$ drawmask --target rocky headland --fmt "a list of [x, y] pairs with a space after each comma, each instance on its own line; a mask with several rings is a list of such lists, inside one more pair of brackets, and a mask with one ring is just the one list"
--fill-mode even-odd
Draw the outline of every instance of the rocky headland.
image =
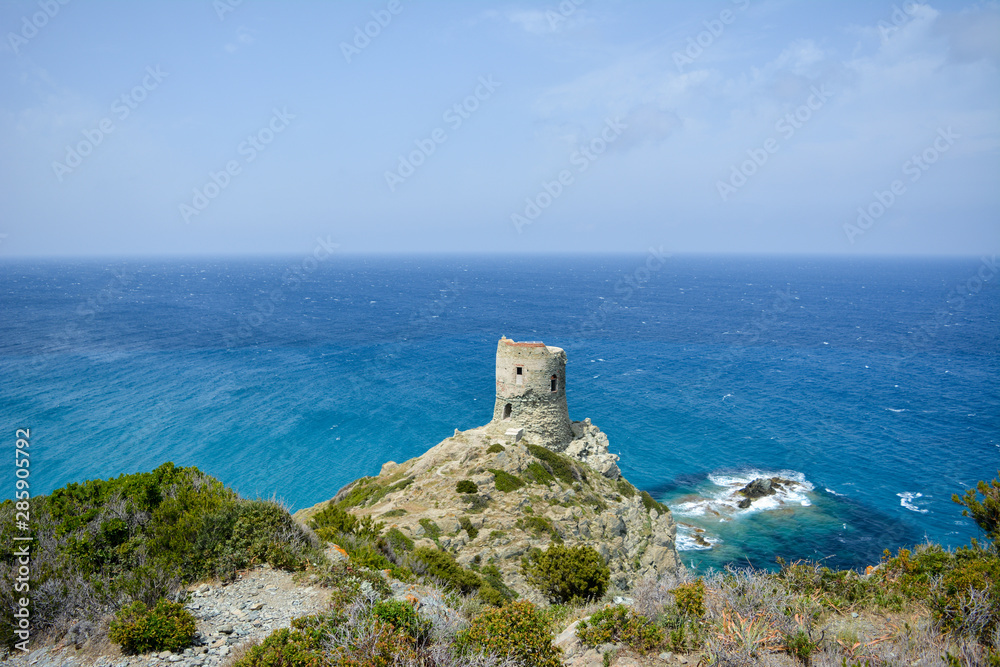
[[[456, 433], [416, 458], [402, 463], [386, 462], [378, 476], [362, 478], [342, 488], [334, 498], [294, 514], [303, 524], [330, 504], [342, 504], [353, 496], [360, 502], [347, 510], [359, 517], [369, 517], [403, 533], [418, 545], [446, 548], [462, 565], [494, 563], [502, 572], [505, 583], [524, 598], [541, 602], [542, 597], [521, 574], [520, 559], [532, 549], [544, 549], [553, 543], [593, 546], [608, 562], [613, 587], [625, 593], [640, 578], [675, 573], [679, 566], [675, 546], [676, 526], [669, 510], [622, 478], [615, 455], [609, 453], [607, 436], [588, 420], [571, 423], [574, 439], [558, 454], [529, 437], [497, 436], [495, 429], [484, 427]], [[477, 491], [465, 494], [457, 489], [462, 481], [471, 482]]]

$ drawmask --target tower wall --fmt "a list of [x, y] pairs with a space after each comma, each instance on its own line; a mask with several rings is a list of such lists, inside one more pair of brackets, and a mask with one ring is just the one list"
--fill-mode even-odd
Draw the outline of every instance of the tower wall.
[[496, 429], [523, 428], [526, 435], [535, 437], [542, 444], [558, 451], [564, 449], [573, 437], [568, 414], [565, 387], [566, 354], [561, 348], [548, 346], [538, 342], [516, 342], [503, 337], [498, 344], [496, 359], [496, 400], [492, 424]]

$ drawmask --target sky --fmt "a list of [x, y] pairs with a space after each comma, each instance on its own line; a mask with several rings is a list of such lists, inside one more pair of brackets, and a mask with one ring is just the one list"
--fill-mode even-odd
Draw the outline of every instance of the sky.
[[0, 257], [304, 254], [322, 245], [348, 253], [561, 253], [632, 252], [869, 255], [983, 255], [1000, 250], [1000, 4], [993, 2], [880, 2], [787, 0], [471, 2], [388, 0], [348, 2], [16, 0], [0, 3]]

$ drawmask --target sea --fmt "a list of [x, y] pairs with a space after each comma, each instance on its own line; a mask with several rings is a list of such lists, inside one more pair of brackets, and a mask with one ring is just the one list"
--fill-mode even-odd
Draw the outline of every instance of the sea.
[[[995, 256], [952, 258], [860, 258], [667, 255], [652, 249], [647, 254], [580, 256], [353, 256], [314, 252], [301, 257], [154, 259], [6, 259], [0, 262], [0, 415], [13, 451], [16, 429], [30, 429], [30, 489], [37, 496], [73, 482], [150, 470], [167, 461], [204, 470], [247, 497], [276, 498], [293, 511], [328, 499], [352, 479], [378, 473], [383, 462], [409, 460], [455, 432], [488, 423], [494, 410], [494, 353], [500, 336], [563, 347], [567, 353], [567, 397], [572, 419], [589, 418], [607, 434], [625, 478], [670, 506], [679, 525], [678, 546], [683, 563], [699, 573], [731, 565], [773, 568], [777, 559], [817, 561], [834, 568], [860, 568], [877, 563], [883, 552], [930, 541], [957, 548], [981, 534], [951, 498], [1000, 470], [1000, 281]], [[778, 479], [779, 492], [741, 509], [733, 493], [758, 476]], [[13, 497], [16, 470], [10, 456], [2, 495]]]

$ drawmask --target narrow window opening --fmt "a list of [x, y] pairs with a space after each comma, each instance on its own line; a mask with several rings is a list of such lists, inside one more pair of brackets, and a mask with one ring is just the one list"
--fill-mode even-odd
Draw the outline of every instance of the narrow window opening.
[[523, 368], [519, 366], [516, 369], [516, 384], [519, 385], [523, 384]]
[[508, 403], [504, 406], [503, 413], [503, 419], [506, 420], [510, 419], [512, 410], [512, 405]]
[[551, 392], [555, 392], [557, 391], [557, 387], [558, 379], [556, 375], [552, 375], [550, 379], [550, 390]]

